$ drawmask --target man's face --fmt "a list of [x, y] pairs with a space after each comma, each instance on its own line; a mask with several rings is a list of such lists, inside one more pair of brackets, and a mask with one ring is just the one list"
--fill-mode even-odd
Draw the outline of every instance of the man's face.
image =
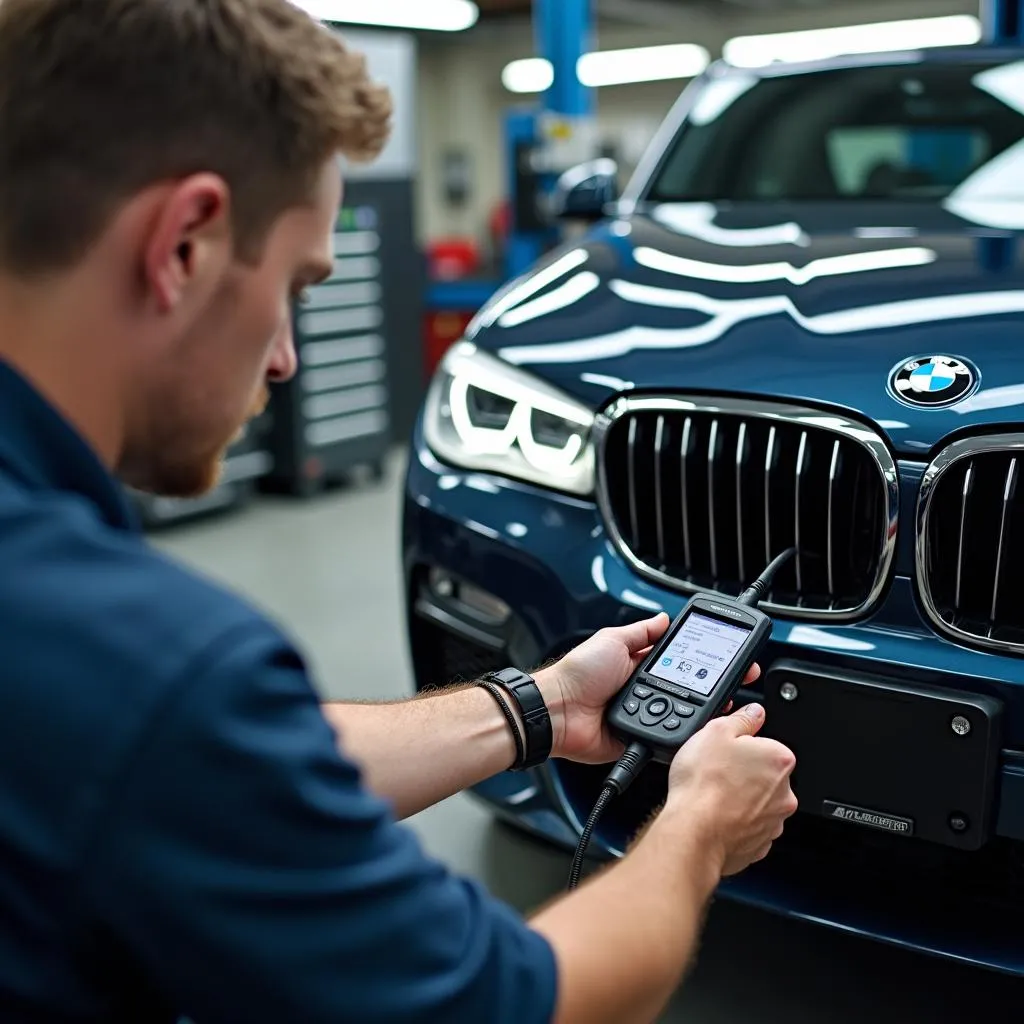
[[297, 369], [291, 322], [292, 302], [305, 288], [330, 274], [333, 262], [332, 235], [342, 188], [337, 163], [326, 163], [310, 205], [287, 210], [270, 230], [258, 263], [251, 265], [232, 259], [208, 290], [208, 297], [182, 327], [152, 369], [135, 428], [130, 431], [119, 472], [126, 483], [141, 490], [172, 497], [195, 497], [208, 491], [218, 483], [225, 451], [239, 436], [246, 423], [261, 412], [269, 399], [268, 383], [289, 380]]

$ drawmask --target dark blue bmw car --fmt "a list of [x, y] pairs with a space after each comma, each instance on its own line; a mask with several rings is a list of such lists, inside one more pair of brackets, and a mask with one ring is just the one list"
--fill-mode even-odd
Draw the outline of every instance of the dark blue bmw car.
[[[765, 908], [933, 953], [1024, 975], [1024, 312], [1024, 62], [1017, 52], [977, 47], [744, 70], [717, 65], [687, 88], [626, 191], [609, 206], [609, 171], [598, 162], [568, 178], [561, 199], [564, 212], [594, 223], [493, 298], [447, 355], [431, 386], [413, 437], [406, 489], [403, 539], [409, 634], [418, 687], [441, 684], [507, 665], [538, 666], [605, 625], [678, 610], [697, 591], [735, 595], [785, 548], [798, 549], [762, 605], [775, 622], [761, 682], [747, 695], [768, 706], [766, 730], [795, 749], [801, 809], [768, 859], [724, 884], [721, 894]], [[607, 769], [556, 762], [526, 775], [501, 774], [476, 789], [498, 815], [547, 840], [571, 849]], [[665, 769], [654, 765], [605, 813], [592, 844], [598, 856], [617, 857], [665, 793]]]

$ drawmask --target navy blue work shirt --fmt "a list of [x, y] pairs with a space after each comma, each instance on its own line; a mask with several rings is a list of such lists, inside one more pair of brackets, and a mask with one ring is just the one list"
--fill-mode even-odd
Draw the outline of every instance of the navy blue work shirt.
[[252, 607], [159, 555], [144, 541], [121, 490], [78, 434], [19, 374], [0, 362], [0, 1020], [6, 1022], [173, 1021], [184, 1015], [197, 1023], [524, 1024], [552, 1019], [556, 992], [555, 961], [548, 943], [473, 882], [454, 877], [423, 853], [412, 833], [394, 821], [389, 805], [364, 790], [356, 767], [342, 755], [295, 646]]

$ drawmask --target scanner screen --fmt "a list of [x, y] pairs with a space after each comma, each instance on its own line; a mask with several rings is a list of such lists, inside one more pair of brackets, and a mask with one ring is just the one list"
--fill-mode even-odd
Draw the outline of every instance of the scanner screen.
[[654, 663], [647, 670], [649, 675], [683, 686], [696, 694], [709, 695], [733, 661], [751, 631], [749, 628], [728, 623], [695, 611], [684, 619], [678, 631]]

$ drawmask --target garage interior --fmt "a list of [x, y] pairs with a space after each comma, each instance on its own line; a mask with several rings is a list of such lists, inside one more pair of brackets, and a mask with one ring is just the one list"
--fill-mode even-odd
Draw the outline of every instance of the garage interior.
[[[336, 240], [337, 276], [313, 291], [295, 321], [302, 372], [295, 382], [277, 387], [269, 411], [232, 450], [222, 485], [208, 499], [186, 502], [135, 496], [154, 545], [245, 595], [287, 627], [299, 641], [326, 696], [335, 699], [403, 699], [415, 690], [402, 561], [402, 514], [412, 433], [432, 376], [482, 306], [579, 225], [554, 225], [543, 217], [543, 193], [554, 173], [522, 159], [540, 131], [552, 130], [557, 142], [547, 151], [560, 173], [585, 160], [614, 160], [620, 187], [633, 174], [689, 79], [703, 70], [700, 51], [717, 61], [732, 40], [869, 24], [883, 47], [886, 22], [938, 21], [954, 27], [951, 44], [968, 45], [986, 38], [1024, 46], [1024, 9], [1014, 0], [978, 4], [961, 0], [847, 0], [482, 0], [472, 25], [458, 32], [337, 21], [337, 30], [367, 51], [372, 69], [392, 87], [396, 100], [395, 135], [378, 163], [351, 169]], [[937, 957], [716, 899], [693, 971], [662, 1020], [730, 1024], [969, 1021], [1020, 1008], [1024, 979]], [[541, 905], [564, 887], [570, 853], [501, 821], [472, 795], [462, 793], [411, 821], [427, 850], [458, 871], [473, 875], [524, 913]], [[667, 44], [690, 44], [697, 59], [692, 74], [587, 87], [563, 64], [591, 51], [623, 51]], [[937, 907], [952, 893], [936, 890]]]

